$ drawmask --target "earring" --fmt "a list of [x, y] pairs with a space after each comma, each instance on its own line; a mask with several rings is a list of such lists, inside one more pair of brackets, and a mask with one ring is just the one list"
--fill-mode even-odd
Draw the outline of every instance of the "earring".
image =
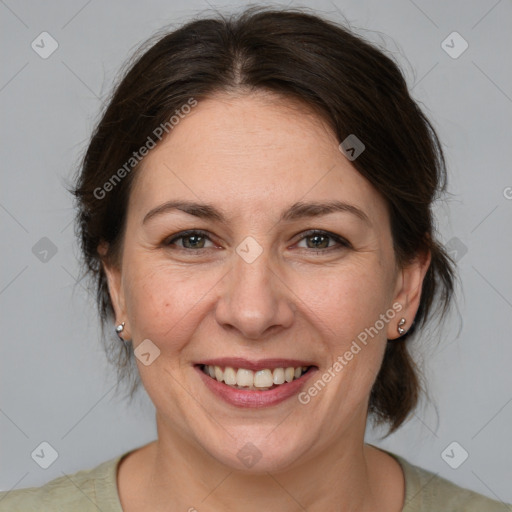
[[123, 323], [119, 324], [115, 327], [115, 331], [117, 334], [120, 340], [124, 342], [124, 340], [121, 335], [120, 333], [124, 330], [125, 322], [121, 322]]
[[397, 330], [399, 334], [399, 335], [403, 335], [406, 331], [402, 326], [406, 323], [406, 319], [405, 318], [401, 318], [397, 326]]

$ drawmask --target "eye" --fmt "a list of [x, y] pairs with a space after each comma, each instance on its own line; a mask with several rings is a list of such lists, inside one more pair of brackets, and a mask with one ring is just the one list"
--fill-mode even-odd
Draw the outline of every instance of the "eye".
[[[351, 244], [343, 238], [339, 236], [329, 232], [318, 230], [311, 230], [306, 232], [305, 232], [299, 242], [300, 243], [304, 241], [306, 242], [306, 248], [319, 252], [327, 252], [326, 250], [346, 248], [351, 247]], [[334, 245], [329, 245], [332, 240], [337, 243]]]
[[[164, 243], [165, 246], [177, 245], [179, 249], [204, 249], [210, 247], [205, 247], [206, 240], [211, 242], [211, 239], [209, 237], [204, 231], [198, 230], [189, 230], [182, 232], [171, 238], [166, 240]], [[178, 246], [176, 242], [182, 240]]]
[[[318, 230], [311, 230], [304, 233], [298, 243], [306, 242], [306, 249], [318, 252], [324, 252], [344, 248], [350, 248], [351, 244], [342, 237], [326, 231]], [[167, 247], [171, 246], [175, 246], [179, 249], [186, 250], [194, 250], [211, 248], [215, 246], [207, 233], [201, 230], [188, 230], [179, 233], [163, 242], [163, 245]], [[212, 245], [209, 247], [205, 245], [209, 241]], [[330, 243], [334, 240], [334, 244]]]

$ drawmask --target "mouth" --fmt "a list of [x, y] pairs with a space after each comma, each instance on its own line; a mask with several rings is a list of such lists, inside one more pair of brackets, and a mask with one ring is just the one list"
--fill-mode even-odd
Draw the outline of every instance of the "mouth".
[[314, 366], [301, 366], [295, 367], [291, 366], [285, 367], [278, 367], [273, 369], [267, 368], [255, 371], [245, 368], [222, 367], [215, 365], [200, 365], [200, 369], [211, 378], [226, 385], [236, 389], [256, 391], [267, 391], [301, 378], [308, 371]]
[[277, 404], [298, 393], [312, 374], [318, 370], [317, 366], [305, 361], [291, 360], [269, 360], [254, 362], [243, 359], [224, 359], [207, 361], [194, 365], [202, 380], [211, 392], [230, 404], [240, 407], [259, 407]]

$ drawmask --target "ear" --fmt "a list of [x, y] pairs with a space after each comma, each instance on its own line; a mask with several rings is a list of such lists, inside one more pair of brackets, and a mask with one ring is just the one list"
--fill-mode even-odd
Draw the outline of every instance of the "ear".
[[387, 337], [390, 341], [399, 337], [398, 329], [398, 323], [404, 317], [405, 323], [401, 326], [406, 331], [410, 328], [413, 322], [420, 304], [421, 294], [423, 282], [431, 261], [431, 254], [428, 250], [427, 252], [418, 253], [414, 259], [398, 271], [396, 284], [395, 295], [393, 304], [399, 304], [403, 307], [398, 313], [393, 321], [388, 324], [387, 333]]
[[106, 275], [109, 293], [115, 315], [115, 319], [116, 325], [125, 321], [125, 325], [121, 335], [125, 339], [130, 339], [130, 330], [127, 319], [124, 292], [122, 284], [122, 275], [121, 268], [109, 262], [107, 256], [108, 246], [108, 242], [101, 242], [98, 246], [97, 250], [100, 255], [101, 263], [104, 271]]

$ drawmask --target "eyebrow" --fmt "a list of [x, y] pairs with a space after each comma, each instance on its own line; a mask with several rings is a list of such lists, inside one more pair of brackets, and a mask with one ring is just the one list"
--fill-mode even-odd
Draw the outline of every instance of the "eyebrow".
[[[327, 202], [312, 202], [308, 203], [300, 202], [295, 203], [281, 214], [279, 222], [288, 221], [288, 222], [306, 218], [317, 217], [337, 212], [346, 212], [354, 215], [371, 226], [370, 218], [360, 209], [353, 205], [335, 200]], [[225, 215], [211, 204], [172, 200], [162, 204], [150, 210], [145, 216], [142, 222], [144, 224], [150, 219], [163, 214], [174, 210], [178, 210], [199, 218], [217, 221], [221, 223], [226, 223], [226, 219]]]

